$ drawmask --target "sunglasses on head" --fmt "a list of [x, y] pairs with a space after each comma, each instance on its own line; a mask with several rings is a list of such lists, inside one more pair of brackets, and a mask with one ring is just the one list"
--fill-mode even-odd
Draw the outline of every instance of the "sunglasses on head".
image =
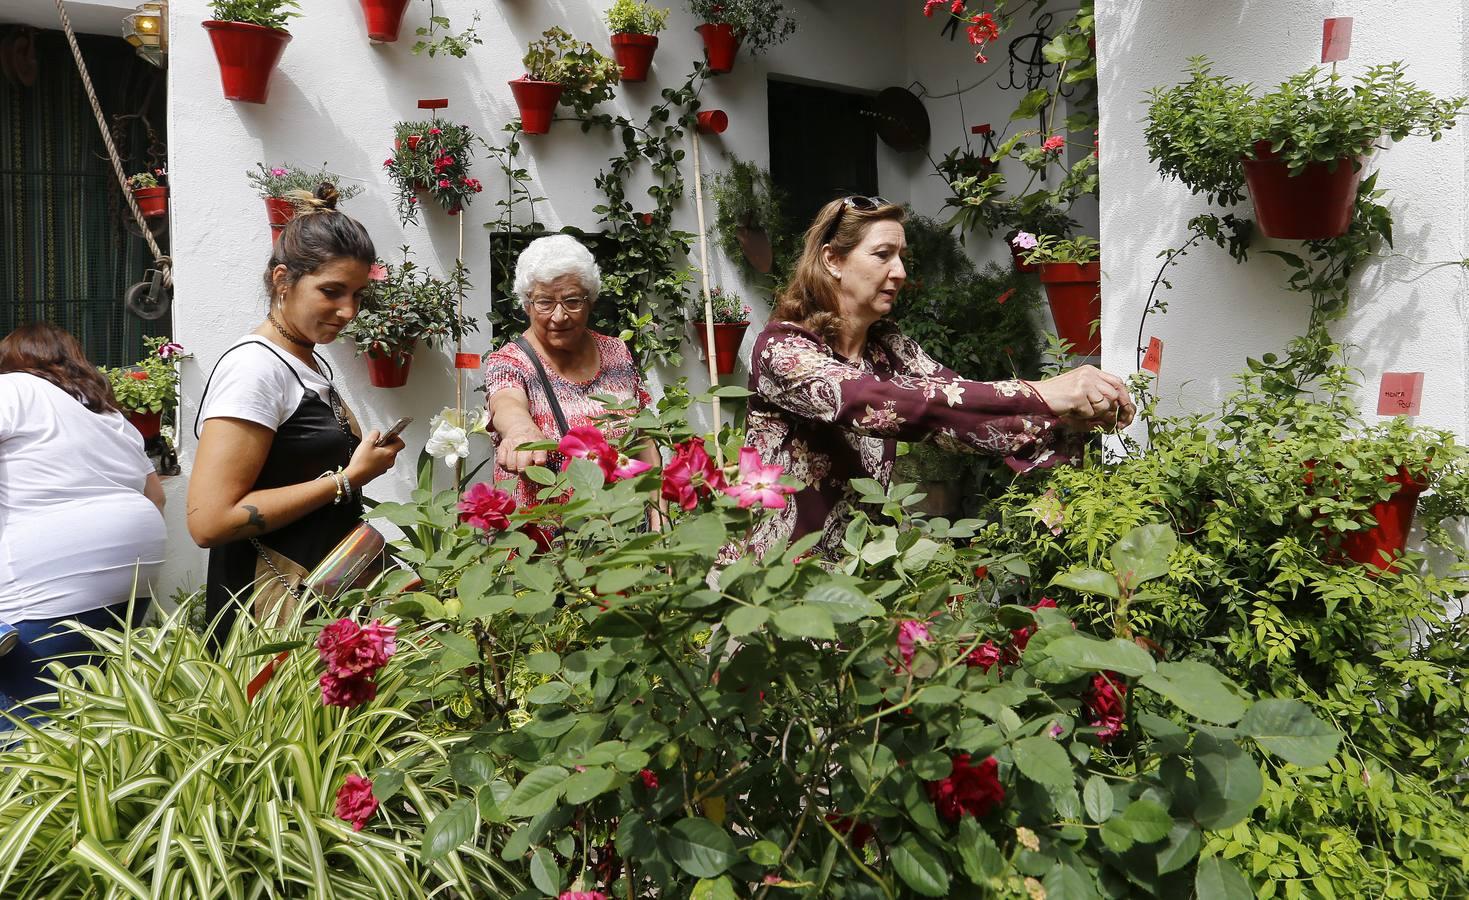
[[821, 243], [826, 244], [830, 242], [835, 235], [844, 214], [847, 208], [863, 211], [871, 211], [890, 204], [884, 199], [877, 196], [869, 196], [853, 195], [843, 197], [841, 206], [824, 233]]

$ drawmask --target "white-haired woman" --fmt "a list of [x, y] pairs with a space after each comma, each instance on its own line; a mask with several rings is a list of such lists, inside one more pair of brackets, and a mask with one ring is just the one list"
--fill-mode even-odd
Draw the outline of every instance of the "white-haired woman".
[[[489, 426], [497, 445], [495, 481], [517, 477], [517, 506], [535, 505], [539, 486], [522, 475], [529, 466], [548, 464], [547, 452], [518, 449], [528, 443], [559, 440], [567, 429], [595, 425], [614, 443], [625, 436], [626, 426], [615, 420], [597, 422], [608, 410], [593, 396], [608, 395], [622, 399], [621, 407], [642, 409], [651, 402], [639, 370], [623, 341], [591, 331], [587, 326], [600, 285], [600, 273], [591, 252], [570, 235], [554, 235], [535, 240], [518, 256], [513, 287], [528, 316], [529, 326], [523, 336], [489, 355], [484, 366]], [[660, 464], [655, 449], [649, 444], [637, 456], [652, 465]]]

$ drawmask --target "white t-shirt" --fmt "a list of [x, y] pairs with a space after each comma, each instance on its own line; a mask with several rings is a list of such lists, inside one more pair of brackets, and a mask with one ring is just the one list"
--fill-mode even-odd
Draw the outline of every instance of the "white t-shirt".
[[222, 356], [211, 377], [200, 414], [200, 420], [227, 417], [259, 423], [275, 431], [296, 411], [304, 395], [303, 382], [326, 403], [330, 386], [327, 379], [291, 354], [274, 346], [259, 336], [249, 335], [237, 342]]
[[93, 413], [73, 396], [44, 379], [25, 373], [0, 373], [0, 621], [12, 622], [68, 616], [145, 596], [165, 556], [166, 527], [159, 509], [143, 495], [146, 479], [155, 469], [144, 453], [142, 436], [119, 412]]

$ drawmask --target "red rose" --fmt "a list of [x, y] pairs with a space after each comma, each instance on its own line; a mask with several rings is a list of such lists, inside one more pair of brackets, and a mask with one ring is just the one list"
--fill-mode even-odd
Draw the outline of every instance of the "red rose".
[[335, 812], [338, 817], [352, 824], [354, 831], [361, 831], [365, 824], [376, 813], [379, 803], [372, 793], [372, 782], [360, 776], [353, 774], [347, 776], [343, 785], [338, 791], [336, 799]]
[[1128, 690], [1126, 683], [1117, 673], [1108, 672], [1093, 676], [1090, 691], [1084, 703], [1089, 714], [1089, 725], [1100, 728], [1098, 740], [1107, 744], [1122, 732], [1125, 715], [1123, 699]]
[[955, 823], [964, 813], [978, 818], [988, 814], [1004, 802], [1005, 792], [997, 777], [997, 761], [992, 755], [976, 766], [970, 765], [970, 754], [961, 754], [952, 758], [952, 772], [946, 777], [937, 781], [925, 782], [925, 788], [939, 815], [947, 822]]

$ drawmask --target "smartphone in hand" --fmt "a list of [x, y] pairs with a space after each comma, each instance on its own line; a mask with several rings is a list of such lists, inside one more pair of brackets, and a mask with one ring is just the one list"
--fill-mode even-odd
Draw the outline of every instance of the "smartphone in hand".
[[392, 441], [396, 437], [413, 421], [413, 418], [404, 416], [398, 419], [387, 432], [383, 433], [375, 442], [374, 446], [381, 447]]

